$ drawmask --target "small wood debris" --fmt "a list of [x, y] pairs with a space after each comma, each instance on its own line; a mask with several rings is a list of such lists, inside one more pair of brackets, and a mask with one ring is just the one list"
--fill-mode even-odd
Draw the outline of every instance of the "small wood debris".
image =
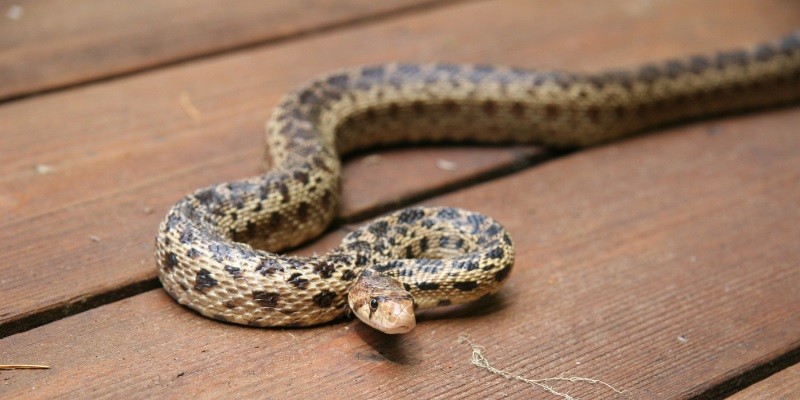
[[46, 175], [51, 173], [54, 172], [54, 168], [48, 165], [44, 164], [38, 164], [34, 167], [36, 172], [42, 175]]
[[50, 366], [45, 365], [23, 364], [0, 364], [0, 370], [5, 370], [28, 369], [50, 369]]
[[378, 154], [375, 154], [364, 157], [361, 162], [364, 166], [369, 166], [377, 164], [381, 161], [382, 157], [382, 156]]
[[440, 169], [448, 171], [456, 171], [458, 167], [458, 165], [454, 162], [448, 160], [442, 159], [438, 159], [436, 162], [436, 166]]
[[16, 5], [11, 5], [6, 12], [6, 16], [8, 19], [17, 21], [21, 19], [23, 17], [24, 13], [24, 9], [20, 6], [15, 4]]
[[195, 121], [200, 121], [202, 117], [202, 113], [194, 106], [188, 93], [184, 91], [179, 94], [179, 102], [182, 108], [187, 115]]

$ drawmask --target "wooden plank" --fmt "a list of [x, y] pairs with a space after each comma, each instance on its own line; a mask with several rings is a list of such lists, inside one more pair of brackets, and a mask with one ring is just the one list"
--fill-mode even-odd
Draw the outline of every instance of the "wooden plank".
[[440, 2], [429, 0], [400, 0], [386, 1], [352, 0], [273, 1], [243, 0], [233, 5], [212, 0], [176, 0], [167, 2], [156, 0], [127, 1], [123, 0], [42, 0], [33, 2], [2, 0], [0, 10], [6, 17], [0, 27], [0, 100], [95, 80], [222, 51], [241, 48], [324, 30], [343, 25], [425, 8]]
[[[194, 188], [260, 172], [263, 123], [270, 108], [282, 94], [309, 77], [337, 67], [357, 63], [351, 54], [322, 63], [300, 74], [288, 65], [304, 63], [308, 54], [335, 47], [336, 41], [317, 37], [308, 44], [288, 44], [167, 70], [7, 104], [0, 108], [0, 210], [0, 223], [9, 238], [0, 248], [0, 254], [16, 254], [0, 268], [9, 275], [0, 282], [0, 336], [61, 315], [65, 309], [83, 309], [110, 292], [113, 299], [131, 290], [141, 290], [141, 283], [156, 277], [151, 264], [153, 230], [171, 202]], [[433, 179], [397, 181], [392, 187], [359, 198], [358, 203], [346, 198], [341, 213], [346, 218], [445, 187], [499, 171], [517, 169], [542, 153], [529, 147], [514, 149], [439, 148], [408, 157], [404, 151], [384, 155], [385, 162], [360, 168], [370, 170], [402, 165]], [[183, 94], [203, 113], [199, 122], [192, 119], [180, 105]], [[446, 171], [436, 165], [440, 158], [455, 163], [457, 171]], [[345, 35], [355, 48], [368, 39], [352, 33]], [[395, 27], [371, 28], [387, 37]], [[362, 185], [361, 180], [349, 180], [344, 189], [353, 193], [348, 187]], [[251, 77], [268, 78], [255, 86]], [[112, 219], [96, 219], [98, 214], [111, 215]], [[34, 289], [40, 282], [47, 290]], [[349, 176], [355, 168], [346, 167]]]
[[[495, 376], [470, 364], [471, 349], [456, 340], [465, 334], [483, 348], [493, 366], [531, 378], [555, 377], [564, 374], [600, 379], [625, 392], [617, 398], [688, 398], [735, 378], [740, 371], [753, 370], [795, 347], [800, 339], [800, 292], [795, 289], [800, 276], [800, 227], [795, 223], [800, 217], [800, 137], [795, 133], [800, 120], [800, 107], [749, 116], [697, 124], [579, 153], [425, 203], [461, 206], [492, 215], [509, 229], [519, 252], [509, 283], [499, 294], [480, 304], [428, 313], [411, 333], [397, 338], [379, 334], [354, 321], [309, 329], [263, 330], [218, 323], [181, 308], [161, 290], [151, 291], [0, 340], [4, 363], [38, 363], [50, 365], [51, 370], [2, 372], [3, 392], [11, 397], [230, 397], [307, 398], [324, 392], [335, 398], [545, 398], [539, 389]], [[578, 398], [616, 398], [610, 390], [599, 385], [559, 383], [555, 388]]]
[[[0, 169], [0, 205], [5, 211], [0, 222], [8, 238], [0, 248], [5, 261], [1, 266], [0, 317], [7, 327], [31, 316], [79, 304], [86, 299], [153, 279], [152, 238], [157, 221], [171, 202], [185, 192], [208, 183], [250, 175], [258, 172], [261, 127], [268, 107], [285, 91], [316, 73], [348, 65], [397, 58], [416, 60], [491, 61], [530, 66], [599, 68], [638, 62], [642, 60], [755, 42], [789, 30], [793, 20], [785, 2], [724, 2], [730, 14], [709, 13], [708, 20], [685, 18], [683, 10], [694, 2], [655, 2], [648, 8], [632, 10], [629, 2], [612, 3], [598, 10], [511, 1], [469, 4], [287, 44], [234, 54], [223, 58], [174, 67], [138, 76], [8, 104], [0, 109], [2, 147]], [[180, 107], [180, 93], [187, 93], [203, 116], [194, 122]], [[621, 35], [620, 25], [637, 38], [627, 50], [609, 50]], [[529, 27], [529, 16], [535, 14], [545, 21], [523, 35], [519, 27]], [[500, 153], [506, 157], [490, 167], [503, 167], [517, 160], [517, 153]], [[675, 36], [675, 43], [664, 39], [664, 28], [696, 36]], [[491, 168], [484, 163], [465, 171], [462, 177]], [[48, 165], [54, 172], [41, 176], [33, 166]], [[453, 161], [468, 166], [475, 152]], [[584, 43], [583, 54], [566, 51]], [[317, 63], [306, 63], [309, 54], [319, 54]], [[561, 18], [569, 14], [573, 25], [565, 25]], [[380, 201], [385, 205], [397, 198], [393, 195]], [[341, 48], [358, 49], [362, 53], [342, 52]], [[402, 190], [414, 194], [416, 185]], [[476, 20], [487, 22], [478, 27]]]
[[[624, 1], [599, 11], [563, 9], [523, 2], [469, 4], [446, 10], [283, 45], [256, 50], [5, 105], [0, 111], [2, 145], [0, 171], [0, 205], [4, 210], [0, 223], [9, 237], [0, 248], [6, 261], [0, 267], [4, 277], [0, 294], [0, 320], [4, 325], [77, 304], [94, 296], [154, 278], [151, 261], [153, 228], [168, 205], [182, 194], [202, 185], [258, 173], [261, 125], [271, 104], [283, 93], [309, 76], [338, 67], [395, 58], [428, 60], [434, 57], [458, 61], [494, 61], [533, 66], [537, 63], [588, 68], [593, 61], [601, 67], [757, 41], [790, 29], [777, 16], [787, 15], [785, 2], [759, 4], [759, 11], [769, 22], [751, 18], [736, 24], [719, 22], [715, 13], [706, 21], [684, 20], [680, 5], [673, 2], [656, 3], [640, 15], [644, 21], [671, 21], [674, 30], [688, 33], [703, 27], [696, 37], [681, 39], [679, 44], [664, 41], [660, 31], [651, 32], [652, 23], [627, 24], [639, 30], [629, 56], [595, 44], [603, 31], [611, 42], [617, 38], [606, 29], [628, 22]], [[199, 122], [190, 118], [180, 106], [181, 94], [186, 94], [203, 115]], [[551, 22], [540, 24], [523, 40], [519, 26], [529, 26], [527, 16], [535, 12]], [[582, 58], [564, 50], [564, 42], [590, 43]], [[738, 15], [751, 15], [752, 2], [726, 3]], [[461, 179], [486, 170], [486, 163], [463, 169]], [[554, 17], [567, 13], [573, 17], [572, 33]], [[518, 157], [507, 153], [494, 167], [505, 168]], [[475, 152], [453, 160], [462, 165], [471, 165]], [[37, 174], [36, 165], [52, 168], [52, 174]], [[306, 62], [308, 54], [320, 54], [318, 62], [312, 65]], [[508, 46], [502, 53], [496, 53], [500, 36]], [[383, 44], [401, 39], [388, 54]], [[361, 53], [333, 51], [342, 47], [360, 49]], [[479, 27], [470, 21], [484, 18], [489, 25]], [[742, 27], [733, 34], [726, 29], [733, 24]], [[390, 194], [382, 203], [392, 202], [398, 195]], [[401, 189], [411, 194], [416, 184]], [[412, 32], [429, 40], [408, 37]], [[462, 17], [450, 19], [451, 11]], [[533, 43], [528, 36], [542, 39]], [[716, 26], [716, 34], [706, 32]], [[410, 164], [436, 164], [415, 161]]]
[[[544, 159], [551, 156], [541, 149], [527, 146], [487, 148], [449, 146], [408, 149], [398, 149], [357, 156], [344, 166], [344, 181], [342, 193], [342, 206], [339, 215], [346, 223], [393, 208], [400, 204], [407, 204], [421, 197], [430, 197], [438, 193], [479, 180], [483, 180], [528, 166], [538, 159]], [[385, 178], [390, 176], [395, 176], [389, 185]], [[402, 175], [396, 172], [403, 171]]]
[[[598, 69], [632, 64], [647, 60], [752, 43], [784, 33], [798, 23], [793, 3], [774, 1], [756, 5], [747, 1], [724, 3], [730, 13], [712, 13], [715, 6], [705, 2], [706, 20], [682, 14], [685, 7], [695, 7], [689, 2], [655, 2], [649, 7], [638, 11], [639, 19], [631, 18], [631, 4], [620, 0], [598, 10], [512, 1], [507, 7], [473, 4], [453, 8], [468, 18], [487, 20], [482, 26], [446, 17], [451, 10], [408, 18], [313, 39], [236, 54], [224, 58], [191, 64], [113, 82], [13, 103], [0, 108], [0, 193], [1, 221], [16, 221], [120, 190], [168, 171], [198, 168], [208, 161], [261, 146], [263, 121], [278, 97], [306, 79], [332, 69], [390, 59], [494, 62], [546, 68]], [[254, 174], [260, 170], [260, 157], [251, 157], [249, 168], [234, 176], [217, 176], [207, 182]], [[201, 121], [194, 121], [181, 107], [181, 98], [187, 99], [202, 113]], [[529, 15], [540, 15], [543, 21], [529, 28]], [[45, 175], [37, 173], [36, 166], [48, 166], [52, 173]], [[309, 53], [320, 55], [316, 63], [307, 63]], [[185, 184], [174, 193], [183, 193], [195, 187]], [[569, 14], [570, 26], [556, 17]], [[382, 43], [397, 41], [390, 50]], [[729, 25], [737, 25], [735, 32], [728, 32]], [[754, 14], [763, 18], [736, 17]], [[360, 49], [344, 53], [341, 48]]]
[[[157, 226], [170, 203], [181, 195], [172, 189], [167, 189], [172, 178], [196, 187], [208, 184], [208, 178], [223, 181], [239, 174], [260, 157], [260, 150], [253, 150], [209, 160], [202, 167], [165, 175], [121, 191], [69, 205], [57, 210], [7, 224], [3, 228], [9, 239], [0, 244], [0, 254], [8, 254], [10, 259], [0, 267], [9, 273], [0, 282], [1, 291], [0, 320], [4, 320], [6, 328], [0, 332], [9, 334], [40, 324], [39, 319], [46, 320], [89, 307], [94, 303], [104, 303], [152, 285], [144, 282], [155, 279], [152, 242]], [[487, 150], [450, 148], [435, 150], [407, 157], [402, 154], [385, 154], [382, 168], [401, 165], [433, 179], [424, 182], [408, 179], [367, 196], [354, 206], [343, 205], [343, 216], [370, 213], [371, 207], [379, 209], [445, 186], [472, 179], [491, 172], [517, 168], [523, 161], [520, 156], [539, 154], [532, 149]], [[345, 174], [354, 169], [356, 177], [375, 167], [363, 162], [345, 167]], [[454, 160], [460, 169], [453, 171], [441, 170], [435, 162], [440, 159]], [[343, 186], [344, 191], [364, 184], [348, 180]], [[99, 212], [109, 218], [96, 218]], [[96, 297], [102, 295], [110, 296], [109, 300]]]
[[788, 400], [800, 398], [800, 364], [795, 364], [746, 389], [727, 398], [730, 400], [742, 400], [758, 398], [781, 400]]

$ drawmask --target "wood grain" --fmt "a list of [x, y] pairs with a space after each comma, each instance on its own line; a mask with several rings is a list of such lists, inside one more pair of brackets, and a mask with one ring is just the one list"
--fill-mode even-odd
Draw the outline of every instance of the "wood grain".
[[[601, 379], [625, 391], [619, 398], [698, 398], [744, 387], [774, 362], [797, 352], [800, 336], [799, 249], [800, 185], [800, 110], [796, 107], [686, 126], [578, 153], [503, 178], [500, 174], [532, 165], [543, 153], [533, 148], [461, 148], [403, 149], [356, 157], [346, 165], [342, 223], [349, 224], [369, 214], [485, 180], [489, 181], [425, 202], [459, 206], [490, 214], [510, 229], [518, 247], [518, 260], [510, 282], [499, 295], [475, 305], [426, 313], [416, 331], [401, 338], [379, 335], [354, 321], [295, 331], [250, 329], [207, 320], [177, 305], [160, 288], [114, 302], [155, 285], [152, 242], [156, 225], [173, 200], [196, 187], [259, 173], [263, 121], [281, 94], [318, 73], [352, 65], [396, 60], [500, 63], [541, 68], [593, 70], [631, 65], [655, 59], [750, 44], [780, 35], [800, 25], [800, 4], [777, 0], [649, 1], [614, 0], [596, 4], [516, 0], [449, 3], [340, 30], [323, 28], [333, 20], [319, 13], [293, 20], [284, 4], [263, 18], [292, 26], [295, 39], [250, 46], [238, 32], [200, 45], [189, 58], [218, 51], [222, 42], [247, 49], [2, 104], [0, 111], [0, 333], [18, 332], [78, 310], [89, 310], [0, 340], [0, 364], [49, 364], [47, 371], [0, 371], [0, 398], [309, 397], [325, 392], [334, 398], [544, 398], [538, 389], [494, 376], [469, 364], [470, 349], [456, 340], [467, 333], [496, 367], [532, 378], [575, 375]], [[81, 10], [88, 26], [101, 28], [84, 40], [109, 39], [134, 28], [119, 22], [119, 10]], [[793, 367], [762, 381], [740, 394], [792, 394]], [[215, 17], [258, 34], [276, 35], [241, 15], [212, 17], [206, 9], [187, 14], [186, 26]], [[614, 398], [606, 388], [584, 384], [557, 386], [579, 398]], [[345, 225], [297, 252], [322, 252], [336, 244], [349, 227]], [[110, 64], [142, 69], [135, 51], [125, 46]], [[160, 55], [170, 62], [197, 43], [187, 40]], [[367, 7], [332, 16], [374, 15]], [[38, 19], [34, 3], [23, 3], [27, 17]], [[296, 33], [321, 29], [322, 34], [300, 37]], [[62, 48], [38, 49], [47, 57]], [[194, 24], [183, 33], [204, 31]], [[12, 35], [0, 35], [2, 47]]]
[[344, 25], [424, 8], [444, 2], [428, 0], [399, 0], [385, 1], [351, 0], [342, 1], [328, 0], [274, 0], [267, 3], [256, 0], [244, 0], [231, 4], [210, 0], [175, 0], [166, 2], [155, 0], [126, 1], [122, 0], [40, 0], [29, 2], [2, 0], [0, 4], [0, 13], [8, 15], [18, 15], [18, 18], [6, 17], [0, 23], [0, 83], [0, 100], [91, 81], [219, 52], [233, 50], [321, 31]]
[[[5, 262], [0, 265], [0, 326], [14, 327], [16, 322], [45, 313], [51, 316], [82, 302], [153, 278], [152, 239], [156, 224], [171, 202], [196, 187], [259, 173], [262, 123], [280, 95], [315, 74], [347, 66], [395, 59], [488, 62], [533, 66], [593, 69], [625, 65], [669, 56], [754, 43], [789, 31], [800, 15], [786, 9], [799, 5], [783, 2], [724, 2], [730, 13], [718, 14], [710, 3], [662, 1], [640, 9], [620, 0], [598, 9], [519, 1], [469, 3], [362, 27], [164, 69], [137, 76], [5, 104], [0, 110], [0, 210], [0, 224], [7, 239], [0, 244], [0, 252]], [[456, 178], [464, 180], [493, 168], [505, 169], [520, 158], [515, 151], [499, 157], [493, 167], [481, 160], [473, 169], [474, 150], [452, 160], [465, 167]], [[411, 197], [419, 197], [418, 180], [392, 178]], [[192, 119], [180, 105], [183, 93], [201, 113], [200, 121]], [[370, 192], [388, 194], [376, 203], [390, 204], [403, 194], [370, 186]], [[409, 162], [436, 169], [435, 160]], [[706, 18], [684, 15], [690, 6]], [[541, 19], [541, 23], [529, 24], [531, 14]], [[47, 166], [50, 172], [44, 175], [36, 167]], [[307, 62], [310, 54], [317, 56], [315, 64]], [[348, 195], [360, 198], [358, 191]]]
[[[5, 363], [40, 363], [53, 366], [51, 370], [2, 372], [5, 393], [13, 397], [229, 397], [307, 398], [324, 392], [335, 398], [385, 397], [390, 398], [545, 398], [543, 392], [522, 383], [505, 380], [469, 364], [471, 350], [456, 339], [468, 334], [496, 367], [534, 379], [565, 374], [601, 379], [624, 391], [618, 398], [685, 398], [699, 394], [786, 353], [800, 341], [799, 249], [800, 185], [800, 139], [793, 128], [800, 123], [800, 109], [796, 108], [697, 124], [575, 154], [532, 169], [425, 202], [460, 206], [491, 214], [510, 230], [519, 252], [509, 285], [497, 296], [476, 305], [428, 313], [412, 333], [396, 338], [378, 334], [354, 320], [311, 329], [263, 330], [223, 324], [201, 317], [179, 306], [161, 290], [155, 290], [0, 340]], [[578, 398], [615, 398], [608, 389], [585, 384], [556, 386]]]
[[758, 398], [781, 400], [788, 400], [800, 398], [800, 364], [795, 364], [758, 383], [751, 386], [729, 397], [730, 400], [742, 400]]

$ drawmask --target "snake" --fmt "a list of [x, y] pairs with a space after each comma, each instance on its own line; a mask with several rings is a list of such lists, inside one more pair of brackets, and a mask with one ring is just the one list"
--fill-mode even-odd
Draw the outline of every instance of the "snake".
[[350, 232], [337, 247], [324, 254], [305, 257], [281, 254], [322, 234], [335, 219], [340, 197], [342, 156], [387, 146], [447, 143], [496, 144], [524, 143], [564, 150], [593, 146], [675, 122], [792, 103], [800, 100], [800, 29], [784, 37], [748, 48], [684, 57], [629, 68], [587, 73], [531, 70], [494, 65], [437, 63], [394, 63], [350, 68], [319, 76], [284, 96], [266, 121], [266, 173], [199, 189], [174, 203], [157, 229], [155, 258], [162, 287], [180, 304], [219, 321], [261, 327], [307, 327], [353, 316], [387, 334], [407, 333], [415, 327], [418, 310], [470, 302], [496, 293], [509, 278], [515, 256], [512, 238], [502, 225], [486, 215], [454, 207], [411, 207], [382, 216]]

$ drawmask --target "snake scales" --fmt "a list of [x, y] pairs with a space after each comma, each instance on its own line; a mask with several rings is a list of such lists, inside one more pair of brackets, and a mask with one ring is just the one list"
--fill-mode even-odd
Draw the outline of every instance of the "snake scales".
[[197, 190], [174, 205], [158, 228], [156, 256], [160, 279], [167, 292], [181, 303], [206, 316], [224, 321], [255, 326], [305, 326], [322, 323], [352, 312], [373, 327], [389, 333], [407, 332], [415, 325], [414, 309], [466, 302], [497, 291], [508, 276], [514, 260], [514, 247], [505, 229], [486, 216], [454, 208], [410, 208], [382, 217], [349, 234], [339, 247], [324, 255], [305, 258], [274, 254], [318, 236], [333, 219], [339, 198], [341, 154], [399, 143], [469, 142], [476, 143], [534, 143], [557, 147], [577, 147], [597, 144], [676, 120], [788, 103], [800, 99], [800, 30], [779, 40], [752, 48], [650, 64], [635, 69], [589, 74], [531, 71], [492, 66], [437, 64], [392, 64], [351, 69], [318, 78], [284, 97], [267, 122], [267, 152], [272, 168], [263, 175]]

